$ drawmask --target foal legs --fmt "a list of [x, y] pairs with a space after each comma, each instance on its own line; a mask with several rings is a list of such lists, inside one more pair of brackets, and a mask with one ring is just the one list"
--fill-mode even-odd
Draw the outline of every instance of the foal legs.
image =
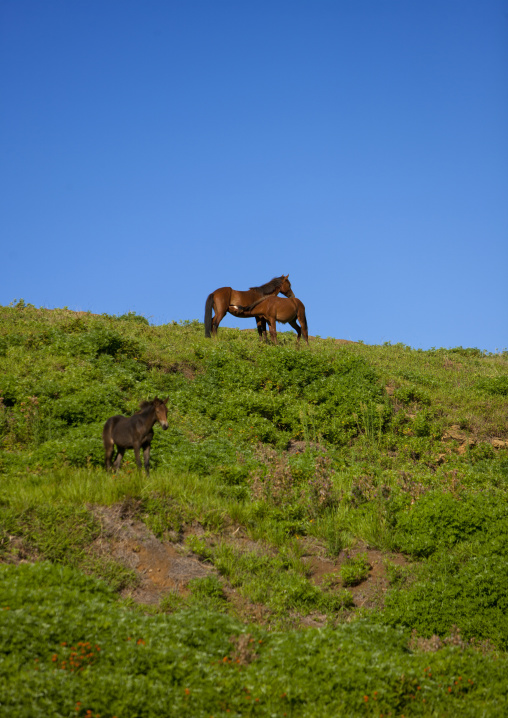
[[147, 443], [143, 444], [143, 455], [145, 471], [146, 471], [147, 475], [149, 475], [149, 470], [150, 448], [150, 443]]
[[275, 318], [272, 323], [269, 319], [269, 327], [270, 337], [272, 341], [276, 346], [277, 344], [276, 321]]
[[136, 465], [140, 471], [142, 467], [140, 457], [140, 446], [137, 444], [133, 446], [135, 457]]
[[114, 462], [113, 467], [115, 470], [120, 468], [120, 467], [122, 463], [125, 450], [124, 448], [118, 448], [118, 453]]
[[113, 422], [113, 418], [111, 418], [105, 423], [102, 434], [103, 443], [105, 451], [105, 466], [106, 470], [110, 470], [112, 465], [112, 457], [114, 452], [115, 444], [112, 436]]
[[111, 461], [114, 451], [114, 443], [110, 437], [104, 437], [105, 459], [105, 466], [106, 470], [111, 470], [112, 461]]

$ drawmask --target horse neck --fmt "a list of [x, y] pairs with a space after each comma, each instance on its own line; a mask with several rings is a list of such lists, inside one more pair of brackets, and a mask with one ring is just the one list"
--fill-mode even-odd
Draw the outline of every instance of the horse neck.
[[262, 295], [263, 299], [264, 298], [271, 296], [277, 296], [279, 293], [281, 289], [281, 286], [277, 286], [279, 287], [276, 287], [271, 291], [266, 294]]
[[151, 429], [157, 420], [156, 412], [154, 404], [150, 404], [139, 412], [138, 411], [138, 416], [144, 420], [146, 429], [147, 430]]

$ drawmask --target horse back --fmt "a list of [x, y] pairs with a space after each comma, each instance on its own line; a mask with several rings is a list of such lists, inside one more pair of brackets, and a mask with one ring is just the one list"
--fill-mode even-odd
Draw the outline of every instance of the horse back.
[[219, 305], [223, 305], [227, 306], [231, 303], [230, 298], [234, 290], [230, 287], [222, 287], [217, 289], [208, 296], [212, 298], [212, 302], [215, 308]]
[[127, 448], [131, 448], [140, 439], [141, 435], [145, 433], [143, 430], [144, 420], [139, 421], [138, 415], [127, 417], [120, 415], [115, 415], [106, 421], [103, 431], [103, 439], [104, 443], [114, 442], [118, 447]]
[[305, 318], [305, 308], [301, 300], [295, 297], [287, 298], [276, 296], [269, 296], [255, 307], [255, 311], [269, 320], [271, 318], [282, 323], [286, 323], [300, 317]]
[[251, 289], [243, 291], [231, 289], [229, 300], [229, 305], [238, 306], [248, 306], [259, 298], [260, 294], [254, 290]]

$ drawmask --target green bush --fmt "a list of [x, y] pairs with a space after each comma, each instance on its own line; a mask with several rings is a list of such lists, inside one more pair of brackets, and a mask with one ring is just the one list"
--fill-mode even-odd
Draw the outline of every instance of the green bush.
[[427, 560], [416, 570], [416, 580], [399, 590], [394, 590], [387, 596], [382, 620], [392, 625], [403, 625], [416, 629], [422, 636], [447, 635], [457, 625], [465, 639], [488, 639], [504, 650], [508, 647], [508, 522], [507, 504], [504, 496], [490, 493], [466, 494], [459, 497], [434, 491], [422, 497], [408, 510], [400, 509], [393, 538], [400, 549], [415, 556], [427, 556]]
[[480, 536], [487, 542], [492, 537], [508, 535], [508, 513], [505, 499], [495, 494], [467, 494], [457, 497], [450, 493], [443, 493], [439, 491], [432, 491], [423, 496], [407, 511], [402, 511], [398, 514], [393, 539], [395, 544], [401, 551], [418, 557], [427, 556], [441, 549], [448, 549], [463, 541], [468, 541]]
[[403, 386], [396, 389], [393, 395], [395, 399], [406, 405], [413, 403], [424, 405], [430, 405], [431, 401], [428, 393], [420, 388], [413, 385], [411, 386]]
[[358, 584], [365, 580], [368, 577], [371, 566], [368, 560], [366, 552], [353, 557], [349, 558], [341, 565], [340, 572], [341, 579], [344, 586], [353, 586]]
[[[505, 714], [508, 707], [505, 685], [507, 659], [449, 647], [435, 653], [409, 653], [407, 632], [362, 621], [320, 630], [278, 632], [245, 626], [223, 614], [202, 610], [184, 610], [168, 615], [149, 615], [120, 606], [105, 584], [66, 567], [40, 563], [0, 567], [0, 599], [2, 627], [0, 634], [0, 675], [4, 713], [14, 718], [29, 715], [35, 718], [50, 715], [101, 715], [150, 718], [167, 715], [207, 718], [211, 715], [256, 715], [260, 718], [287, 713], [307, 718], [318, 716], [391, 714], [484, 716], [491, 718]], [[296, 584], [291, 592], [299, 603], [307, 597]], [[206, 593], [216, 593], [219, 586], [203, 584]]]
[[103, 422], [99, 422], [92, 424], [86, 424], [74, 427], [64, 433], [60, 439], [49, 440], [41, 444], [30, 456], [29, 461], [30, 465], [48, 467], [66, 464], [77, 467], [100, 466], [104, 465], [104, 448], [102, 438]]

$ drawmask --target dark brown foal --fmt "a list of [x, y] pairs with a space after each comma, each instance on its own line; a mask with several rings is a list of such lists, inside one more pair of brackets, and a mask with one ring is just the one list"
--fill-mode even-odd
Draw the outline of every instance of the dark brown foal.
[[[141, 402], [140, 411], [129, 417], [118, 415], [109, 418], [106, 422], [102, 434], [105, 451], [105, 466], [107, 470], [120, 468], [125, 451], [131, 447], [134, 451], [137, 467], [141, 470], [140, 449], [143, 449], [144, 466], [147, 474], [149, 474], [149, 463], [151, 442], [154, 434], [153, 427], [157, 421], [165, 431], [168, 427], [167, 418], [167, 402], [169, 397], [162, 401], [157, 397], [152, 401]], [[112, 465], [112, 460], [115, 444], [118, 451], [116, 458]]]

